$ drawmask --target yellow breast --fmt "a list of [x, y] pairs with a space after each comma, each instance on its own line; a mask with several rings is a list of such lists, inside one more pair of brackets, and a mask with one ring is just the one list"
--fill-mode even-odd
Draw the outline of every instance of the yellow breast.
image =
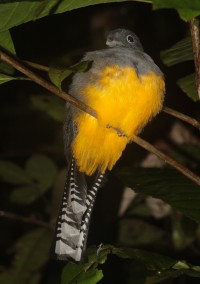
[[[72, 144], [72, 152], [81, 171], [89, 175], [93, 174], [98, 169], [103, 173], [108, 168], [110, 171], [121, 155], [123, 150], [129, 142], [134, 140], [134, 136], [138, 134], [151, 118], [155, 116], [162, 108], [163, 97], [165, 85], [162, 77], [151, 72], [139, 77], [133, 68], [129, 67], [109, 66], [104, 69], [99, 78], [98, 82], [90, 83], [87, 87], [83, 89], [81, 94], [84, 98], [85, 102], [97, 112], [98, 120], [87, 114], [82, 112], [74, 118], [78, 126], [78, 133]], [[106, 128], [108, 124], [120, 129], [129, 137], [119, 137], [114, 129]]]

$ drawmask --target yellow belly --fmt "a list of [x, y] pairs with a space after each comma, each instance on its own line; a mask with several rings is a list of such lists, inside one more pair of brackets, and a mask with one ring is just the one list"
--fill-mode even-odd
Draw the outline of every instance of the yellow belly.
[[[81, 94], [84, 98], [85, 102], [97, 112], [98, 120], [85, 113], [82, 112], [74, 118], [78, 126], [78, 133], [72, 144], [72, 149], [74, 157], [79, 167], [80, 171], [84, 172], [88, 175], [93, 174], [97, 169], [103, 173], [108, 168], [110, 171], [121, 155], [128, 142], [134, 141], [134, 136], [138, 134], [151, 118], [155, 116], [162, 108], [163, 97], [165, 85], [162, 77], [150, 72], [142, 77], [137, 75], [133, 68], [129, 67], [121, 68], [117, 66], [109, 66], [104, 69], [98, 82], [92, 83], [82, 90]], [[119, 137], [115, 130], [106, 128], [108, 124], [120, 129], [129, 137]]]

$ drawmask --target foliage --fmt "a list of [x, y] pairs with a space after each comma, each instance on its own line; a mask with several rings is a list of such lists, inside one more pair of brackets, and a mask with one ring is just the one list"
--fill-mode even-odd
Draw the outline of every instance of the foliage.
[[90, 66], [90, 62], [88, 61], [81, 61], [81, 62], [74, 65], [68, 68], [67, 69], [65, 65], [63, 68], [59, 67], [51, 67], [49, 70], [49, 76], [51, 81], [60, 89], [62, 89], [61, 86], [63, 81], [72, 74], [76, 72], [85, 72], [89, 67]]
[[195, 82], [195, 74], [193, 73], [191, 74], [179, 79], [177, 82], [178, 86], [186, 93], [188, 97], [192, 99], [193, 101], [197, 102], [199, 98], [198, 98]]
[[168, 0], [153, 0], [154, 7], [158, 9], [165, 8], [173, 8], [177, 10], [180, 16], [183, 20], [189, 20], [194, 17], [198, 16], [200, 13], [200, 4], [198, 0], [191, 1], [189, 0], [183, 0], [185, 1], [179, 0], [174, 1]]
[[29, 283], [33, 284], [38, 283], [42, 276], [40, 270], [45, 263], [48, 259], [49, 255], [49, 248], [51, 240], [51, 235], [47, 229], [35, 229], [26, 234], [17, 241], [14, 247], [15, 252], [15, 256], [11, 267], [3, 272], [0, 276], [0, 281], [7, 284], [16, 283], [22, 284]]
[[[5, 50], [10, 53], [14, 55], [15, 55], [15, 50], [14, 46], [9, 30], [7, 30], [0, 33], [0, 47], [4, 50]], [[2, 84], [11, 81], [11, 80], [15, 80], [16, 78], [9, 75], [13, 75], [14, 71], [14, 68], [6, 63], [0, 62], [0, 84]], [[6, 74], [1, 74], [4, 73]]]
[[[0, 2], [0, 31], [4, 31], [9, 29], [14, 26], [24, 23], [31, 20], [35, 20], [53, 13], [54, 14], [61, 13], [75, 9], [87, 6], [92, 5], [103, 3], [118, 2], [123, 2], [127, 0], [103, 0], [91, 0], [86, 2], [82, 0], [70, 2], [70, 4], [68, 0], [58, 1], [50, 0], [52, 1], [43, 1], [44, 3], [40, 1], [35, 0], [31, 1], [19, 1], [13, 0], [6, 3], [3, 1]], [[200, 4], [198, 0], [193, 1], [187, 0], [172, 1], [168, 0], [137, 0], [141, 2], [153, 3], [155, 9], [166, 8], [172, 8], [176, 9], [184, 20], [188, 20], [200, 14]]]
[[168, 66], [172, 66], [176, 64], [184, 62], [189, 60], [193, 60], [193, 53], [191, 39], [190, 37], [186, 37], [172, 46], [168, 49], [162, 52], [161, 53], [162, 59], [164, 63]]
[[51, 117], [56, 120], [56, 121], [61, 122], [64, 120], [65, 115], [64, 102], [62, 101], [58, 98], [53, 96], [45, 95], [39, 95], [35, 96], [31, 96], [31, 101], [34, 106], [40, 110], [45, 112], [46, 113]]
[[[120, 262], [120, 268], [126, 268], [124, 283], [174, 283], [173, 279], [200, 278], [199, 258], [200, 252], [198, 244], [199, 240], [199, 229], [200, 213], [199, 204], [200, 198], [199, 187], [172, 169], [158, 169], [124, 168], [117, 171], [118, 178], [125, 184], [132, 187], [138, 194], [122, 217], [117, 220], [119, 232], [117, 241], [121, 246], [106, 245], [97, 252], [97, 248], [92, 247], [88, 248], [88, 262], [84, 264], [68, 264], [62, 269], [61, 284], [74, 283], [89, 284], [97, 283], [107, 277], [107, 269], [112, 261], [114, 268], [111, 272], [113, 278], [118, 276], [115, 263]], [[9, 238], [2, 229], [2, 236], [9, 249], [3, 253], [5, 262], [1, 263], [1, 269], [0, 282], [7, 284], [16, 283], [26, 283], [35, 284], [42, 283], [49, 260], [49, 252], [52, 240], [52, 233], [47, 229], [56, 217], [52, 215], [50, 207], [54, 207], [54, 200], [59, 199], [57, 187], [62, 163], [62, 146], [56, 141], [61, 139], [59, 133], [65, 115], [64, 102], [53, 96], [43, 93], [39, 90], [37, 94], [30, 94], [28, 103], [24, 97], [16, 100], [16, 108], [10, 107], [7, 113], [15, 126], [16, 116], [20, 126], [33, 115], [38, 115], [40, 121], [30, 125], [28, 134], [22, 146], [24, 154], [18, 153], [18, 128], [15, 136], [10, 139], [16, 152], [13, 159], [0, 159], [0, 181], [2, 186], [1, 191], [5, 200], [5, 208], [19, 213], [18, 218], [22, 215], [28, 217], [28, 225], [16, 229], [17, 233], [12, 236], [12, 223]], [[16, 57], [16, 51], [10, 34], [16, 26], [45, 17], [92, 5], [103, 3], [126, 2], [125, 0], [98, 0], [82, 1], [55, 0], [46, 1], [30, 0], [24, 1], [12, 0], [8, 1], [0, 0], [0, 49]], [[152, 3], [154, 9], [169, 8], [176, 9], [182, 19], [188, 20], [200, 14], [200, 1], [180, 0], [175, 1], [167, 0], [138, 0], [138, 2]], [[167, 67], [193, 60], [191, 40], [187, 37], [161, 53], [162, 58]], [[48, 75], [51, 82], [61, 89], [65, 79], [75, 72], [84, 72], [88, 67], [89, 62], [82, 62], [67, 68], [59, 67], [54, 65], [50, 66]], [[171, 206], [168, 214], [159, 220], [154, 217], [151, 210], [145, 203], [147, 196], [161, 199]], [[10, 65], [0, 62], [0, 85], [11, 84], [28, 79], [20, 76]], [[193, 101], [198, 100], [194, 82], [195, 74], [190, 74], [176, 82]], [[199, 156], [199, 147], [183, 147], [181, 151], [185, 163], [190, 163], [198, 172]], [[29, 133], [40, 133], [33, 139], [40, 140], [39, 134], [47, 130], [53, 134], [48, 136], [48, 146], [42, 141], [36, 142], [32, 150], [32, 137]], [[42, 219], [46, 227], [34, 229], [31, 221]], [[50, 275], [47, 283], [57, 283], [52, 279], [51, 268], [47, 270]], [[35, 132], [33, 125], [42, 132]], [[51, 127], [55, 122], [56, 130]], [[189, 251], [192, 256], [187, 258]], [[1, 115], [4, 119], [3, 108]], [[1, 210], [0, 215], [4, 215]]]
[[[87, 1], [81, 0], [69, 2], [68, 0], [64, 0], [60, 1], [56, 0], [45, 1], [42, 4], [41, 1], [34, 0], [32, 1], [20, 1], [14, 0], [7, 3], [0, 3], [0, 31], [9, 30], [11, 27], [25, 23], [31, 20], [35, 20], [42, 17], [53, 14], [62, 13], [75, 9], [80, 8], [87, 6], [92, 5], [103, 3], [118, 2], [123, 2], [127, 0], [103, 0], [105, 1], [99, 0], [93, 0]], [[147, 1], [150, 2], [152, 1]]]
[[[172, 278], [176, 278], [182, 275], [189, 275], [193, 277], [200, 277], [200, 266], [193, 266], [190, 264], [183, 261], [178, 261], [174, 259], [170, 258], [166, 256], [138, 249], [124, 248], [117, 248], [110, 245], [106, 245], [100, 252], [99, 256], [96, 255], [96, 251], [94, 248], [92, 254], [89, 250], [90, 261], [87, 263], [79, 265], [73, 264], [67, 264], [63, 270], [62, 279], [61, 284], [70, 284], [97, 283], [103, 276], [102, 271], [97, 268], [102, 262], [102, 257], [104, 262], [110, 254], [114, 255], [122, 259], [128, 259], [130, 263], [136, 261], [140, 266], [144, 265], [146, 269], [146, 284], [154, 283], [158, 283], [164, 280]], [[137, 277], [134, 278], [134, 283], [139, 283]]]
[[47, 191], [52, 185], [54, 181], [56, 175], [57, 169], [54, 163], [48, 158], [42, 155], [37, 155], [32, 157], [28, 160], [24, 169], [11, 162], [5, 161], [0, 161], [0, 179], [16, 186], [11, 193], [10, 200], [15, 203], [24, 204], [29, 204], [33, 202]]
[[191, 218], [197, 222], [200, 222], [200, 212], [199, 208], [200, 196], [199, 186], [194, 183], [181, 174], [174, 170], [168, 169], [137, 169], [126, 169], [120, 171], [119, 176], [123, 181], [127, 185], [134, 189], [136, 192], [140, 192], [147, 195], [152, 196], [156, 198], [160, 198], [180, 211], [185, 215]]
[[[164, 63], [168, 66], [173, 66], [177, 64], [183, 63], [187, 61], [193, 61], [194, 57], [192, 48], [191, 37], [187, 37], [176, 43], [168, 49], [164, 51], [161, 52], [161, 57]], [[193, 73], [178, 79], [177, 83], [179, 86], [187, 95], [189, 97], [194, 101], [198, 101], [198, 96], [195, 84], [195, 74]]]

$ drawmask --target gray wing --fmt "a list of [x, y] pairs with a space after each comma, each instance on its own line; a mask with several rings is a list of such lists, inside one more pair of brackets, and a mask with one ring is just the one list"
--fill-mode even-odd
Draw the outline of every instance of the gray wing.
[[67, 162], [67, 172], [66, 179], [62, 201], [58, 217], [56, 231], [55, 247], [54, 252], [57, 259], [64, 260], [69, 260], [80, 261], [81, 257], [79, 251], [80, 251], [78, 243], [79, 243], [80, 234], [82, 223], [83, 216], [86, 210], [87, 186], [86, 182], [85, 175], [79, 171], [75, 161], [72, 155], [71, 144], [73, 140], [77, 133], [77, 127], [73, 119], [72, 109], [71, 105], [67, 103], [66, 106], [66, 115], [64, 123], [63, 131], [64, 145], [65, 154]]
[[85, 174], [79, 171], [78, 167], [75, 160], [72, 155], [71, 148], [71, 144], [77, 133], [78, 129], [73, 119], [73, 110], [71, 106], [67, 104], [66, 109], [66, 116], [64, 124], [64, 137], [65, 153], [68, 165], [66, 181], [60, 211], [58, 216], [54, 249], [54, 253], [57, 259], [66, 261], [81, 262], [85, 261], [85, 256], [88, 232], [92, 211], [98, 190], [102, 185], [104, 178], [104, 174], [98, 173], [92, 178], [94, 179], [91, 187], [89, 189], [88, 187]]
[[67, 161], [67, 163], [69, 163], [72, 157], [71, 150], [71, 144], [73, 140], [77, 133], [77, 127], [74, 121], [73, 122], [72, 107], [69, 103], [66, 103], [66, 114], [63, 127], [63, 139], [65, 156]]

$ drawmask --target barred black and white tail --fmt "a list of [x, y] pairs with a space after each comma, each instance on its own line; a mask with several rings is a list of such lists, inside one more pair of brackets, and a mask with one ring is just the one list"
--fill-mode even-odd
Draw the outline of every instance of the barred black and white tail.
[[58, 219], [56, 233], [55, 249], [55, 253], [58, 259], [63, 260], [69, 260], [77, 262], [84, 262], [86, 246], [88, 232], [92, 211], [98, 190], [102, 184], [104, 175], [100, 173], [97, 174], [95, 179], [90, 189], [88, 188], [86, 183], [85, 174], [80, 172], [79, 171], [73, 158], [71, 164], [69, 168], [68, 174], [64, 191], [63, 199]]

